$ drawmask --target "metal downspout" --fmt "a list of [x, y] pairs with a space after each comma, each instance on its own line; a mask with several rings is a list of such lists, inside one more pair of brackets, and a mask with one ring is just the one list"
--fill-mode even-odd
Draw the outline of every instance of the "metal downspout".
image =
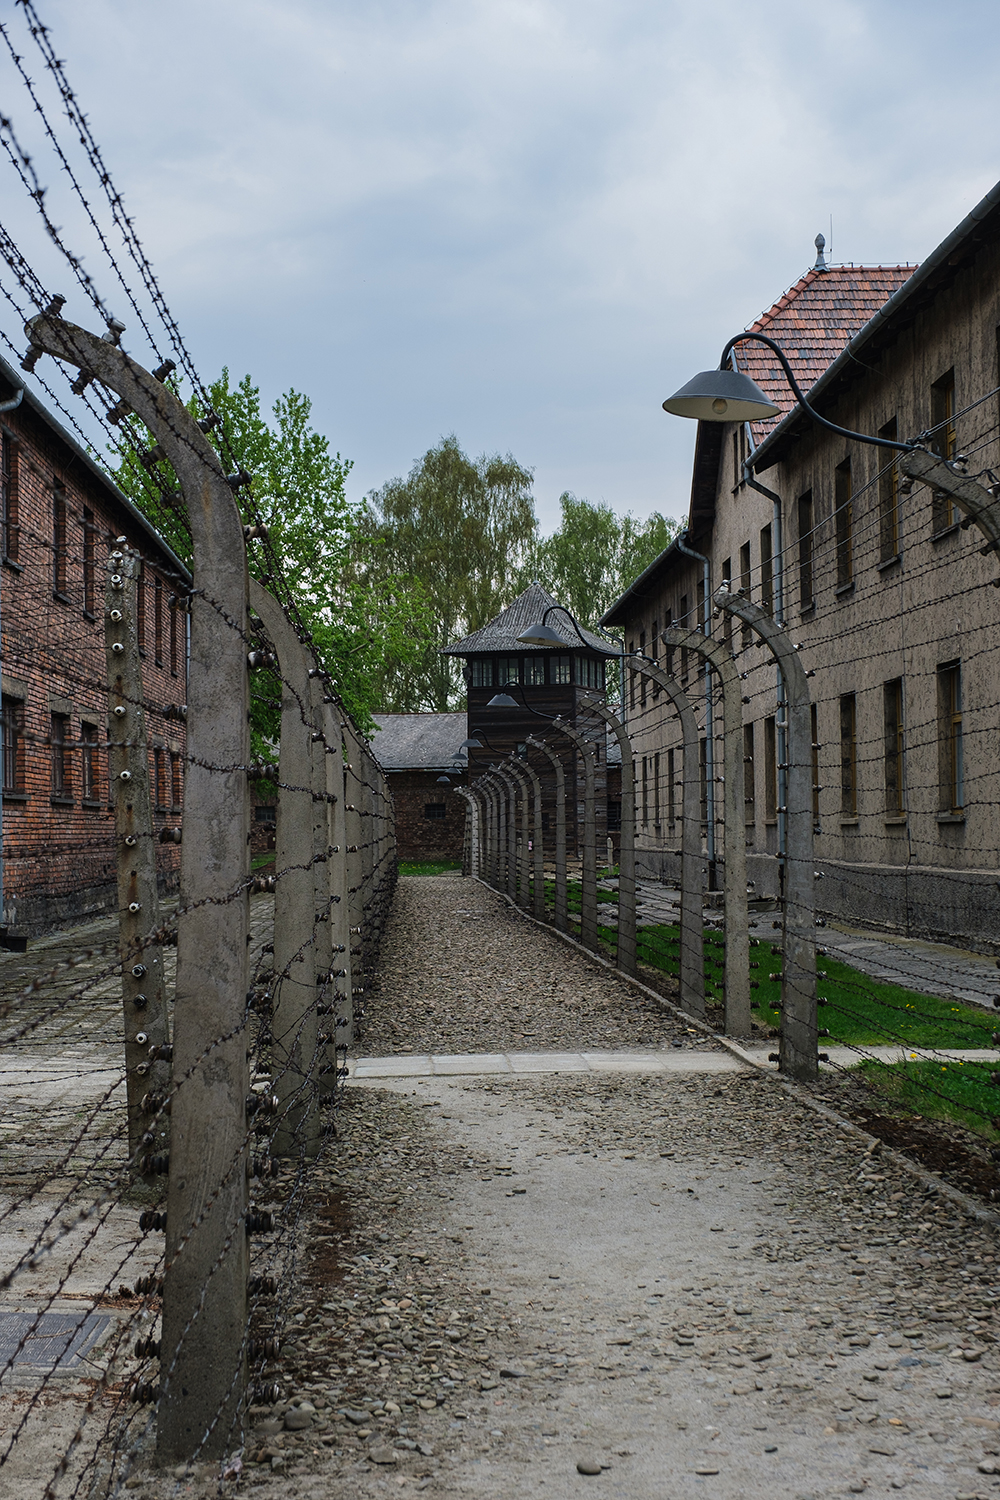
[[[708, 861], [708, 890], [717, 890], [715, 815], [714, 740], [714, 707], [712, 681], [712, 669], [707, 660], [703, 658], [705, 675], [706, 780], [707, 857]], [[699, 623], [704, 636], [711, 637], [711, 564], [709, 558], [689, 547], [685, 542], [689, 533], [686, 529], [677, 538], [678, 551], [703, 563], [704, 591], [704, 619]]]

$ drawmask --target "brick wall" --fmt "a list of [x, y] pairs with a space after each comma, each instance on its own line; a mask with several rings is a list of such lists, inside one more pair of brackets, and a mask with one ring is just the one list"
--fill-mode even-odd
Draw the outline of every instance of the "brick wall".
[[[184, 724], [164, 711], [186, 700], [186, 615], [183, 608], [184, 584], [169, 553], [34, 406], [26, 402], [2, 418], [5, 502], [0, 520], [0, 659], [6, 733], [16, 738], [16, 775], [3, 794], [4, 922], [18, 932], [36, 933], [114, 907], [116, 872], [108, 777], [104, 599], [108, 552], [119, 535], [143, 557], [144, 646], [143, 667], [155, 832], [178, 825], [183, 783]], [[161, 886], [176, 885], [180, 849], [157, 844]]]
[[[461, 860], [465, 825], [466, 802], [454, 790], [454, 784], [447, 786], [438, 783], [439, 771], [415, 771], [388, 772], [388, 778], [395, 805], [398, 858], [405, 861]], [[427, 816], [427, 807], [445, 808], [444, 817]]]

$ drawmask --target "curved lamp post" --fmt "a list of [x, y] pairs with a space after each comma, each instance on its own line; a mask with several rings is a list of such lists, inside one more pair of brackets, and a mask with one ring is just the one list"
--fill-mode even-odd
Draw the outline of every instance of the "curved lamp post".
[[[542, 828], [542, 787], [540, 778], [528, 762], [526, 756], [512, 756], [510, 764], [519, 772], [525, 774], [530, 781], [533, 795], [533, 810], [534, 838], [532, 842], [532, 914], [539, 920], [544, 920], [545, 912], [544, 871], [544, 848]], [[525, 867], [527, 867], [527, 818], [525, 814]]]

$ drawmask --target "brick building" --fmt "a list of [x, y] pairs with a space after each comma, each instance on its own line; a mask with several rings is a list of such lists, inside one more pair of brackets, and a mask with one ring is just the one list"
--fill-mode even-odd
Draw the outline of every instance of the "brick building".
[[[186, 701], [188, 571], [153, 528], [35, 397], [25, 389], [20, 405], [0, 416], [0, 670], [2, 681], [3, 924], [16, 934], [35, 933], [115, 907], [116, 869], [108, 778], [104, 597], [108, 553], [119, 536], [143, 559], [138, 606], [155, 828], [177, 823], [183, 794], [184, 723], [169, 711]], [[176, 845], [157, 846], [162, 883], [167, 888], [175, 881], [180, 859]], [[14, 370], [0, 358], [0, 400], [12, 399], [22, 386]]]
[[[452, 788], [467, 781], [465, 770], [455, 766], [454, 760], [467, 733], [465, 712], [444, 713], [379, 713], [372, 715], [379, 730], [372, 739], [373, 750], [386, 773], [394, 801], [398, 858], [410, 862], [454, 861], [462, 858], [466, 803]], [[449, 785], [440, 779], [449, 776]]]
[[[727, 580], [787, 625], [811, 674], [815, 849], [819, 908], [850, 922], [999, 951], [1000, 745], [995, 666], [1000, 639], [996, 564], [944, 495], [903, 481], [894, 455], [822, 428], [799, 410], [772, 353], [744, 343], [735, 358], [780, 410], [773, 420], [743, 424], [700, 422], [696, 438], [688, 530], [637, 579], [600, 622], [624, 629], [628, 648], [654, 649], [660, 631], [671, 622], [711, 632], [731, 645], [744, 676], [745, 836], [750, 877], [761, 895], [778, 894], [783, 826], [782, 716], [773, 660], [740, 625], [712, 618], [706, 595]], [[945, 457], [968, 453], [970, 473], [1000, 473], [1000, 184], [919, 267], [826, 266], [823, 258], [751, 327], [777, 339], [815, 408], [831, 422], [860, 433], [909, 440], [920, 435]], [[636, 835], [638, 861], [647, 874], [675, 877], [679, 867], [681, 745], [673, 716], [633, 677], [629, 691], [639, 775], [650, 783]], [[691, 653], [668, 653], [668, 663], [697, 706], [705, 744], [704, 673]], [[709, 832], [703, 781], [703, 833]]]

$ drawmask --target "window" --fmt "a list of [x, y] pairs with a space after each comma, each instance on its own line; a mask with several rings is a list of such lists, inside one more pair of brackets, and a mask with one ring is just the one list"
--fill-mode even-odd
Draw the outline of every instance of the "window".
[[474, 658], [472, 662], [472, 677], [471, 681], [473, 687], [493, 687], [493, 660], [488, 658]]
[[0, 551], [5, 559], [16, 561], [19, 549], [17, 463], [18, 443], [7, 431], [0, 435]]
[[96, 530], [93, 511], [85, 507], [83, 513], [83, 611], [92, 618], [95, 614], [96, 586]]
[[164, 811], [167, 805], [167, 794], [165, 768], [165, 754], [162, 747], [156, 746], [153, 749], [153, 771], [155, 806], [156, 811], [160, 812]]
[[539, 655], [526, 657], [524, 663], [524, 681], [526, 685], [535, 686], [545, 686], [545, 656]]
[[818, 711], [817, 706], [814, 702], [810, 707], [811, 752], [812, 784], [812, 808], [814, 825], [818, 828], [820, 816], [819, 754], [820, 746], [818, 739]]
[[597, 690], [600, 686], [600, 664], [596, 659], [580, 655], [577, 659], [577, 680], [579, 685]]
[[667, 795], [668, 821], [672, 828], [676, 820], [675, 750], [671, 749], [667, 751]]
[[171, 783], [171, 802], [174, 810], [178, 810], [182, 807], [183, 795], [183, 776], [181, 755], [175, 752], [170, 755]]
[[136, 633], [138, 650], [140, 655], [144, 655], [146, 638], [145, 625], [146, 621], [145, 602], [145, 581], [144, 564], [140, 560], [136, 582]]
[[163, 665], [163, 586], [162, 581], [159, 577], [154, 575], [154, 660], [156, 665]]
[[755, 823], [755, 768], [754, 745], [755, 737], [754, 724], [743, 725], [744, 800], [745, 808], [745, 824], [752, 827]]
[[707, 757], [707, 738], [702, 737], [699, 742], [700, 809], [700, 816], [702, 824], [708, 824], [708, 780]]
[[856, 698], [854, 694], [847, 694], [840, 697], [841, 777], [841, 816], [850, 819], [857, 816], [857, 758], [856, 735]]
[[255, 822], [276, 823], [276, 805], [259, 805], [255, 807]]
[[747, 433], [746, 424], [740, 423], [735, 428], [733, 434], [733, 485], [734, 489], [738, 487], [745, 482], [743, 465], [747, 457]]
[[[636, 682], [637, 674], [634, 667], [630, 667], [629, 672], [629, 707], [630, 711], [634, 712], [636, 705]], [[635, 649], [635, 643], [633, 639], [628, 642], [628, 655], [633, 656]]]
[[774, 716], [764, 719], [765, 785], [765, 821], [773, 824], [777, 818], [777, 775], [776, 726]]
[[[669, 677], [674, 675], [674, 647], [665, 646], [664, 669]], [[664, 631], [673, 628], [673, 620], [671, 608], [667, 608], [665, 612], [664, 625]]]
[[641, 818], [643, 826], [648, 825], [649, 818], [648, 775], [648, 758], [643, 755], [641, 764], [642, 768], [641, 785]]
[[424, 818], [430, 820], [444, 820], [446, 816], [446, 804], [442, 803], [434, 803], [432, 804], [426, 804], [424, 808]]
[[[748, 541], [740, 547], [740, 592], [747, 598], [751, 598], [751, 555], [750, 542]], [[741, 627], [741, 644], [744, 649], [751, 643], [751, 627], [744, 623]]]
[[175, 596], [171, 596], [169, 600], [169, 659], [170, 671], [173, 676], [177, 675], [178, 668], [177, 601]]
[[653, 772], [652, 776], [653, 788], [653, 817], [654, 825], [659, 828], [661, 820], [660, 787], [660, 763], [661, 757], [659, 751], [653, 755]]
[[[935, 382], [931, 389], [931, 422], [933, 451], [946, 460], [954, 457], [957, 450], [955, 419], [955, 387], [953, 368]], [[934, 492], [932, 502], [932, 532], [936, 534], [958, 523], [961, 518], [961, 513], [951, 497], [940, 492]]]
[[67, 505], [65, 488], [58, 481], [53, 484], [53, 592], [57, 596], [65, 600], [67, 583]]
[[[609, 799], [607, 803], [607, 827], [609, 832], [620, 831], [621, 827], [621, 801], [617, 799]], [[548, 832], [548, 814], [543, 814], [543, 832]]]
[[71, 795], [69, 756], [67, 744], [68, 716], [54, 712], [51, 716], [51, 730], [50, 734], [52, 758], [51, 769], [51, 790], [53, 799], [68, 800]]
[[797, 506], [799, 569], [799, 595], [800, 611], [804, 613], [815, 608], [814, 583], [814, 527], [812, 494], [810, 490], [798, 499]]
[[[647, 705], [647, 687], [648, 679], [644, 673], [640, 673], [640, 681], [639, 685], [640, 689], [640, 708], [645, 709]], [[646, 655], [646, 634], [644, 629], [639, 636], [639, 653], [642, 658]]]
[[85, 803], [97, 804], [98, 794], [98, 731], [96, 725], [89, 723], [81, 723], [81, 760], [80, 764], [81, 782], [81, 800]]
[[[732, 649], [732, 615], [727, 611], [723, 611], [723, 639], [727, 648]], [[727, 558], [722, 562], [721, 578], [722, 586], [731, 590], [732, 582], [732, 558]]]
[[773, 615], [774, 601], [774, 583], [772, 537], [772, 527], [768, 524], [760, 532], [761, 578], [761, 606], [769, 614]]
[[848, 589], [853, 583], [853, 511], [851, 463], [849, 459], [837, 467], [835, 474], [835, 523], [837, 578], [837, 588]]
[[[651, 628], [651, 637], [649, 653], [653, 663], [659, 665], [659, 646], [660, 640], [659, 621], [654, 618]], [[655, 702], [660, 696], [661, 688], [658, 681], [652, 680], [652, 698]]]
[[887, 816], [898, 817], [904, 813], [903, 748], [903, 685], [901, 677], [884, 684], [884, 761], [885, 783], [885, 811]]
[[[878, 478], [880, 533], [880, 562], [887, 563], [898, 557], [900, 553], [899, 500], [899, 474], [896, 454], [892, 453], [883, 463]], [[897, 437], [897, 421], [894, 417], [879, 429], [879, 438], [895, 441]]]
[[23, 793], [24, 781], [22, 722], [23, 718], [23, 704], [17, 699], [4, 695], [2, 699], [2, 713], [0, 717], [0, 759], [2, 763], [2, 789], [4, 795], [17, 795]]
[[520, 684], [520, 658], [516, 656], [502, 656], [497, 659], [497, 682], [500, 687], [507, 683]]
[[550, 681], [552, 685], [570, 685], [572, 680], [572, 664], [570, 655], [555, 655], [550, 658], [550, 666], [551, 674]]
[[958, 661], [938, 666], [940, 801], [940, 813], [958, 816], [964, 812], [964, 758], [961, 666]]

